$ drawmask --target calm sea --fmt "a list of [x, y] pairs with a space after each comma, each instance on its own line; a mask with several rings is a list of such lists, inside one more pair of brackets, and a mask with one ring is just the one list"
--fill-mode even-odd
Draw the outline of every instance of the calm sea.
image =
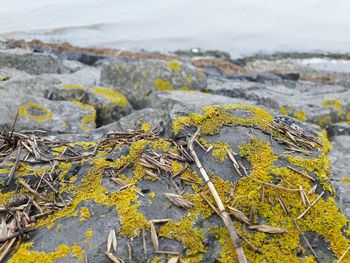
[[342, 0], [239, 0], [116, 0], [0, 0], [0, 40], [11, 38], [23, 38], [29, 40], [35, 38], [50, 42], [68, 42], [78, 46], [112, 47], [134, 50], [142, 49], [168, 51], [198, 47], [205, 49], [219, 49], [228, 51], [235, 57], [261, 52], [268, 53], [279, 51], [333, 52], [350, 53], [350, 1]]

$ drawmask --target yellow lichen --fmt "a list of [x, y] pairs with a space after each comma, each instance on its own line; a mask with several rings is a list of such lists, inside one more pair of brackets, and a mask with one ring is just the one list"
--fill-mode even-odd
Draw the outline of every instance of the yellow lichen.
[[141, 130], [145, 132], [147, 132], [151, 130], [152, 126], [149, 124], [151, 123], [145, 122], [141, 125]]
[[88, 229], [85, 233], [85, 237], [87, 240], [90, 239], [93, 235], [93, 230], [92, 229]]
[[169, 221], [159, 229], [159, 236], [168, 238], [181, 240], [184, 246], [184, 247], [188, 249], [186, 255], [191, 256], [204, 252], [203, 238], [204, 240], [203, 234], [200, 229], [193, 228], [193, 224], [194, 224], [193, 220], [189, 219], [190, 218], [185, 218], [178, 222]]
[[[262, 184], [262, 182], [273, 184], [273, 180], [277, 174], [280, 179], [278, 187], [297, 189], [300, 184], [308, 192], [312, 186], [310, 182], [286, 167], [273, 167], [277, 158], [268, 143], [258, 139], [252, 138], [249, 143], [240, 147], [240, 154], [248, 160], [252, 166], [251, 176], [240, 179], [235, 191], [234, 207], [247, 214], [249, 213], [252, 207], [260, 217], [267, 221], [269, 225], [287, 229], [288, 234], [272, 235], [260, 232], [251, 232], [241, 231], [241, 234], [264, 253], [260, 254], [253, 252], [244, 241], [243, 246], [249, 262], [298, 262], [302, 260], [296, 256], [300, 241], [300, 235], [290, 217], [286, 216], [282, 208], [277, 200], [282, 198], [287, 205], [291, 216], [296, 219], [305, 209], [298, 191], [286, 191], [282, 189]], [[347, 223], [345, 216], [338, 210], [332, 198], [325, 200], [321, 198], [298, 223], [302, 231], [311, 231], [321, 236], [330, 243], [333, 252], [339, 257], [345, 250], [350, 243], [343, 234], [341, 230]], [[219, 262], [235, 262], [236, 254], [225, 227], [215, 227], [211, 229], [222, 246]], [[312, 160], [310, 165], [306, 159], [302, 161], [298, 159], [298, 163], [307, 170], [311, 170], [322, 175], [321, 168], [316, 168], [328, 163], [321, 154], [318, 161]], [[217, 189], [226, 189], [219, 194], [223, 200], [229, 196], [231, 187], [229, 183], [222, 179], [213, 181]], [[265, 201], [261, 202], [261, 193], [263, 185], [265, 194]], [[312, 262], [315, 259], [311, 256], [301, 262]], [[318, 197], [316, 193], [309, 196], [311, 201]], [[236, 228], [240, 229], [240, 222], [235, 222]], [[253, 224], [257, 224], [257, 218], [253, 218]]]
[[9, 77], [7, 76], [0, 76], [0, 81], [5, 81], [9, 80]]
[[82, 128], [84, 131], [88, 131], [92, 130], [95, 126], [96, 115], [96, 111], [94, 107], [93, 106], [82, 103], [76, 100], [74, 100], [74, 103], [82, 109], [88, 111], [92, 112], [88, 114], [87, 114], [83, 117], [81, 122]]
[[104, 87], [96, 87], [91, 91], [96, 94], [102, 96], [110, 101], [116, 105], [120, 107], [125, 107], [128, 103], [128, 99], [121, 93], [112, 89]]
[[89, 219], [91, 215], [90, 210], [86, 207], [82, 207], [80, 210], [80, 216], [79, 220], [80, 222], [84, 222], [88, 220]]
[[12, 197], [15, 192], [13, 191], [8, 192], [4, 193], [0, 192], [0, 206], [5, 206], [8, 202], [11, 197]]
[[63, 87], [63, 89], [76, 89], [80, 90], [87, 91], [87, 88], [82, 85], [78, 84], [64, 84]]
[[332, 123], [332, 117], [330, 115], [326, 115], [321, 117], [320, 117], [318, 121], [319, 125], [322, 127], [324, 127]]
[[52, 119], [53, 114], [46, 108], [43, 106], [36, 103], [30, 102], [26, 104], [19, 107], [19, 115], [22, 116], [26, 117], [37, 122], [42, 122], [47, 120]]
[[350, 177], [345, 177], [340, 180], [341, 182], [346, 184], [350, 184]]
[[154, 82], [154, 84], [156, 88], [157, 89], [163, 91], [169, 91], [174, 90], [174, 88], [171, 82], [170, 81], [166, 81], [161, 79], [156, 79]]
[[322, 105], [326, 108], [335, 109], [337, 112], [338, 116], [342, 116], [344, 114], [343, 107], [340, 100], [332, 99], [334, 100], [327, 100], [323, 101]]
[[231, 148], [229, 144], [221, 142], [217, 142], [219, 143], [213, 143], [212, 146], [214, 147], [212, 151], [212, 156], [219, 162], [223, 162], [227, 157], [227, 153], [226, 149], [230, 150]]
[[305, 112], [301, 111], [298, 111], [294, 113], [294, 117], [302, 121], [307, 121], [307, 117]]
[[346, 116], [346, 121], [350, 121], [350, 114], [349, 112]]
[[167, 62], [167, 66], [173, 70], [174, 72], [178, 72], [180, 69], [180, 63], [176, 61], [170, 61], [172, 62]]
[[[184, 126], [184, 124], [197, 126], [197, 127], [201, 126], [201, 132], [208, 135], [212, 135], [218, 132], [221, 127], [225, 125], [241, 125], [253, 127], [259, 127], [262, 129], [268, 129], [268, 125], [273, 121], [273, 117], [267, 112], [260, 108], [255, 106], [246, 105], [242, 105], [236, 104], [238, 105], [210, 106], [204, 107], [204, 115], [196, 114], [191, 114], [187, 116], [180, 117], [173, 121], [173, 131], [177, 134]], [[246, 111], [253, 116], [245, 117], [240, 117], [234, 114], [234, 110], [239, 110]]]
[[9, 259], [8, 263], [26, 263], [24, 262], [31, 263], [53, 263], [57, 260], [72, 255], [78, 259], [82, 261], [84, 251], [80, 247], [75, 244], [70, 248], [70, 247], [64, 244], [59, 245], [56, 250], [47, 253], [35, 251], [31, 250], [33, 243], [22, 243], [19, 247], [15, 254]]
[[81, 261], [84, 259], [85, 249], [84, 251], [81, 247], [74, 243], [71, 247], [71, 252], [74, 257]]

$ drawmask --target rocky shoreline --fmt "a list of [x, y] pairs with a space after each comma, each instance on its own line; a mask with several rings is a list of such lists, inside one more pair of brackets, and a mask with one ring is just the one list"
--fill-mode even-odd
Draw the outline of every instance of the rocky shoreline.
[[205, 184], [189, 150], [189, 140], [199, 127], [200, 133], [193, 146], [233, 220], [249, 262], [333, 262], [340, 258], [346, 263], [350, 258], [345, 252], [350, 243], [348, 232], [350, 213], [350, 175], [347, 169], [350, 144], [350, 63], [346, 57], [300, 55], [260, 57], [233, 60], [224, 52], [178, 52], [172, 55], [147, 52], [140, 53], [106, 49], [83, 49], [64, 44], [47, 44], [40, 42], [9, 41], [0, 45], [0, 102], [1, 154], [0, 173], [2, 184], [0, 200], [2, 222], [0, 258], [9, 262], [196, 262], [236, 262], [235, 250], [224, 226], [211, 193]]

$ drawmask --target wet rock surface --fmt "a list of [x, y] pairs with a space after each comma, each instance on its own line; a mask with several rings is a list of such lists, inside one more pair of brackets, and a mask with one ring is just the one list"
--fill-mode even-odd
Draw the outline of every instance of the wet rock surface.
[[[180, 61], [148, 59], [143, 56], [113, 59], [91, 54], [67, 54], [62, 51], [36, 53], [26, 50], [10, 49], [5, 44], [0, 51], [0, 127], [4, 130], [1, 134], [0, 177], [2, 182], [0, 200], [2, 222], [0, 239], [8, 251], [2, 254], [8, 262], [109, 262], [111, 257], [128, 262], [201, 262], [236, 262], [236, 253], [224, 224], [216, 213], [218, 208], [188, 148], [191, 136], [200, 128], [200, 133], [194, 143], [194, 150], [231, 216], [249, 262], [333, 262], [341, 257], [350, 243], [348, 232], [350, 213], [348, 160], [350, 147], [349, 120], [350, 112], [349, 73], [318, 65], [295, 59], [283, 60], [250, 59], [238, 65], [223, 56], [210, 58], [176, 57]], [[333, 146], [332, 151], [326, 137], [327, 131]], [[113, 242], [114, 232], [118, 246]], [[15, 132], [11, 131], [15, 121]], [[350, 260], [348, 254], [343, 261]]]

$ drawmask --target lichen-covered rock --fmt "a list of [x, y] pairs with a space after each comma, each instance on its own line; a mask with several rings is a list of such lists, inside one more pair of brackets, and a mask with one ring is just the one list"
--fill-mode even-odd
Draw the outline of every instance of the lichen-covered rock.
[[349, 167], [350, 153], [350, 136], [340, 135], [332, 138], [332, 144], [333, 146], [329, 156], [332, 163], [332, 167], [333, 175], [331, 179], [332, 184], [336, 192], [336, 199], [337, 204], [344, 212], [349, 219], [350, 217], [350, 173], [348, 167]]
[[165, 91], [169, 91], [182, 89], [186, 90], [190, 89], [201, 90], [206, 87], [206, 75], [200, 70], [190, 65], [175, 61], [171, 62], [158, 61], [154, 60], [148, 60], [146, 61], [139, 61], [133, 62], [119, 61], [107, 62], [102, 65], [101, 72], [101, 85], [114, 87], [119, 91], [126, 95], [133, 105], [137, 108], [143, 107], [147, 104], [150, 93], [158, 90]]
[[288, 81], [265, 83], [231, 81], [223, 78], [212, 78], [208, 80], [208, 85], [207, 89], [210, 93], [219, 94], [235, 98], [241, 98], [254, 101], [261, 105], [278, 110], [283, 114], [286, 114], [301, 120], [310, 122], [325, 127], [332, 123], [345, 120], [350, 112], [350, 90], [342, 86], [321, 84], [305, 81], [297, 81], [299, 82]]
[[68, 100], [66, 101], [76, 100], [80, 101], [86, 104], [92, 105], [97, 111], [97, 117], [96, 121], [98, 126], [105, 125], [116, 121], [122, 117], [128, 114], [132, 111], [131, 105], [126, 97], [121, 93], [111, 88], [96, 86], [85, 86], [78, 84], [65, 84], [54, 88], [53, 90], [48, 93], [48, 98], [52, 100]]
[[14, 68], [26, 72], [30, 74], [37, 75], [47, 73], [56, 73], [56, 74], [60, 73], [69, 72], [69, 68], [64, 65], [62, 61], [50, 55], [29, 52], [23, 50], [16, 49], [12, 50], [0, 50], [0, 68]]
[[59, 101], [50, 101], [43, 98], [36, 98], [31, 96], [25, 97], [16, 96], [16, 94], [10, 93], [4, 93], [0, 100], [1, 101], [0, 106], [1, 115], [0, 120], [0, 127], [10, 129], [14, 122], [17, 110], [18, 112], [18, 117], [16, 123], [16, 128], [20, 130], [42, 130], [51, 133], [76, 132], [80, 132], [92, 130], [96, 127], [95, 121], [96, 117], [96, 111], [92, 106], [77, 102]]
[[[326, 155], [331, 146], [325, 137], [301, 126], [291, 125], [255, 105], [230, 105], [205, 107], [176, 118], [170, 123], [173, 132], [170, 139], [162, 137], [161, 131], [130, 131], [110, 133], [98, 141], [66, 143], [60, 146], [48, 146], [44, 154], [48, 157], [60, 156], [53, 172], [50, 165], [20, 163], [12, 181], [19, 183], [22, 174], [33, 187], [40, 178], [35, 174], [44, 175], [49, 181], [48, 170], [53, 177], [51, 183], [67, 203], [52, 213], [44, 216], [36, 222], [38, 230], [31, 234], [31, 239], [19, 245], [17, 252], [9, 255], [8, 262], [35, 261], [41, 258], [48, 262], [77, 262], [86, 258], [90, 262], [107, 262], [106, 252], [108, 245], [111, 254], [121, 260], [165, 262], [176, 256], [185, 262], [237, 262], [235, 251], [228, 233], [216, 211], [216, 204], [196, 165], [191, 160], [191, 154], [185, 150], [187, 139], [200, 127], [200, 134], [195, 142], [194, 149], [230, 214], [239, 233], [248, 262], [332, 262], [341, 256], [349, 246], [348, 229], [349, 222], [336, 206], [330, 181], [330, 163]], [[50, 194], [52, 189], [43, 183], [37, 190], [47, 202], [59, 204], [59, 195]], [[1, 204], [8, 204], [12, 188], [2, 187]], [[13, 165], [4, 159], [0, 172], [6, 175]], [[112, 245], [113, 230], [116, 234], [117, 246]], [[28, 189], [20, 187], [22, 193], [31, 195]], [[42, 205], [39, 197], [33, 197]], [[40, 213], [33, 208], [32, 214]], [[348, 254], [344, 262], [350, 259]], [[50, 210], [48, 205], [44, 211]]]

